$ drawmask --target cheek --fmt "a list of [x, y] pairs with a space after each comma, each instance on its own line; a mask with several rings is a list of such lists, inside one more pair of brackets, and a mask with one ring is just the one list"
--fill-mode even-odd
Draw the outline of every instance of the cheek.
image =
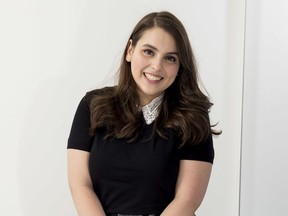
[[134, 57], [131, 62], [131, 66], [132, 72], [140, 72], [141, 69], [143, 69], [143, 67], [147, 64], [145, 60], [145, 59], [138, 57], [139, 56], [134, 56]]
[[178, 64], [177, 66], [175, 65], [173, 65], [166, 68], [166, 73], [167, 77], [171, 78], [175, 78], [176, 77], [178, 73], [179, 68]]

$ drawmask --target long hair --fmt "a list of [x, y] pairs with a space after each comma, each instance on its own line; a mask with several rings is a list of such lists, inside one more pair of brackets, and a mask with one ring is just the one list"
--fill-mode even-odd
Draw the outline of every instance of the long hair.
[[196, 64], [189, 39], [183, 24], [171, 13], [165, 11], [151, 13], [145, 16], [138, 22], [129, 38], [120, 63], [118, 85], [112, 88], [102, 89], [92, 100], [90, 105], [91, 115], [91, 130], [93, 134], [97, 128], [106, 128], [107, 136], [113, 136], [120, 139], [124, 138], [131, 142], [135, 141], [138, 137], [142, 122], [142, 114], [139, 108], [139, 100], [136, 89], [136, 84], [132, 76], [131, 67], [131, 63], [126, 61], [126, 56], [129, 46], [129, 41], [132, 40], [132, 46], [135, 46], [145, 31], [154, 27], [162, 28], [174, 38], [179, 56], [180, 64], [178, 74], [172, 85], [165, 90], [163, 101], [160, 107], [159, 114], [154, 125], [154, 132], [162, 137], [166, 137], [166, 129], [171, 128], [177, 132], [181, 141], [180, 148], [187, 142], [198, 144], [212, 133], [218, 135], [221, 133], [211, 129], [209, 117], [209, 111], [212, 105], [207, 96], [201, 92], [198, 84], [199, 80]]

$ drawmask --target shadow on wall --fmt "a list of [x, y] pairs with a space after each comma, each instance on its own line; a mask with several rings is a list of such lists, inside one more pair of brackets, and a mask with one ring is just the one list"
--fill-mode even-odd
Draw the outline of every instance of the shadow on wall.
[[[32, 84], [26, 88], [33, 89], [33, 96], [28, 96], [31, 100], [24, 122], [20, 136], [18, 152], [18, 176], [21, 208], [24, 216], [61, 216], [65, 215], [76, 216], [76, 212], [71, 197], [68, 186], [66, 167], [66, 147], [72, 121], [78, 104], [85, 93], [95, 87], [98, 83], [110, 84], [110, 80], [114, 79], [114, 69], [109, 60], [99, 62], [102, 57], [108, 55], [111, 51], [117, 49], [113, 46], [99, 52], [99, 43], [107, 44], [105, 40], [99, 40], [106, 35], [99, 36], [99, 32], [97, 28], [91, 28], [91, 26], [97, 26], [88, 9], [92, 10], [99, 4], [94, 2], [94, 6], [88, 5], [82, 19], [75, 19], [78, 21], [72, 29], [71, 33], [63, 31], [62, 37], [48, 38], [46, 34], [41, 35], [43, 41], [48, 42], [40, 50], [37, 45], [37, 50], [40, 54], [33, 59], [39, 60], [31, 63], [34, 67], [29, 69], [27, 84], [32, 81]], [[38, 43], [31, 42], [34, 47]], [[113, 70], [113, 73], [107, 73]], [[112, 54], [109, 58], [113, 58]]]
[[18, 170], [19, 176], [19, 182], [20, 198], [23, 215], [32, 216], [45, 216], [76, 215], [68, 187], [66, 171], [66, 149], [67, 139], [75, 110], [80, 99], [73, 90], [74, 83], [67, 83], [67, 79], [63, 77], [61, 79], [55, 80], [49, 80], [42, 83], [34, 96], [25, 119], [21, 136], [20, 137], [18, 158], [19, 162]]

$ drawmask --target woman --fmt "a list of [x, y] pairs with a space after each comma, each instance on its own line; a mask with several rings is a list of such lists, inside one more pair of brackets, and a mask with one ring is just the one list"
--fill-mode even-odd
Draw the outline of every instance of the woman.
[[196, 67], [190, 43], [184, 27], [176, 17], [169, 12], [149, 13], [140, 20], [130, 36], [120, 65], [118, 86], [108, 87], [88, 92], [81, 101], [75, 115], [68, 142], [68, 176], [71, 193], [79, 216], [147, 215], [180, 216], [189, 216], [193, 215], [202, 202], [208, 183], [214, 157], [212, 134], [221, 134], [211, 129], [208, 113], [212, 105], [209, 100], [199, 89]]

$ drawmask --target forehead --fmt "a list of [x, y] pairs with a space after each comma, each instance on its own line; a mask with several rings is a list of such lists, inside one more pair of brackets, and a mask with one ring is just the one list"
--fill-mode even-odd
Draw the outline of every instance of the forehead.
[[176, 52], [177, 50], [177, 48], [175, 40], [170, 33], [169, 33], [163, 29], [158, 27], [154, 27], [145, 31], [144, 32], [142, 36], [137, 43], [136, 47], [137, 46], [140, 47], [146, 44], [151, 45], [154, 47], [156, 47], [159, 51], [168, 52]]

